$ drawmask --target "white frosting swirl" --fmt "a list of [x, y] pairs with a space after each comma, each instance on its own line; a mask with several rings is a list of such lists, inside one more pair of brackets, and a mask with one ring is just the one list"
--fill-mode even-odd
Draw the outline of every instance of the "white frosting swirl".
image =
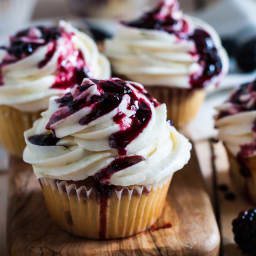
[[[135, 27], [122, 25], [119, 31], [115, 37], [105, 42], [105, 53], [110, 59], [113, 66], [113, 71], [117, 74], [125, 76], [129, 79], [143, 84], [149, 86], [163, 86], [183, 88], [191, 88], [191, 75], [202, 73], [202, 67], [199, 62], [199, 55], [190, 53], [197, 53], [195, 43], [191, 40], [178, 38], [175, 33], [168, 33], [163, 30], [137, 28]], [[214, 76], [207, 84], [215, 84], [219, 83], [221, 79], [228, 71], [228, 58], [226, 53], [221, 44], [220, 39], [215, 30], [207, 24], [197, 19], [187, 16], [183, 16], [179, 9], [173, 8], [173, 17], [177, 20], [183, 19], [188, 25], [188, 29], [187, 34], [192, 34], [195, 29], [202, 29], [208, 32], [212, 38], [222, 63], [222, 72], [218, 76]], [[173, 1], [169, 2], [174, 5]]]
[[[61, 55], [64, 56], [69, 53], [71, 47], [81, 52], [83, 56], [90, 77], [105, 79], [110, 78], [110, 65], [108, 61], [104, 56], [100, 54], [94, 41], [85, 34], [77, 30], [67, 23], [61, 20], [59, 27], [63, 32], [68, 34], [71, 38], [60, 36], [56, 41], [56, 48], [53, 55], [45, 65], [41, 68], [38, 66], [46, 57], [50, 47], [52, 47], [51, 42], [38, 48], [31, 54], [26, 57], [9, 64], [2, 66], [2, 75], [3, 85], [0, 86], [0, 105], [8, 105], [16, 108], [22, 111], [35, 112], [47, 109], [49, 97], [65, 93], [65, 90], [56, 88], [51, 88], [60, 72], [58, 63]], [[75, 53], [68, 56], [68, 59], [64, 58], [64, 61], [69, 62], [69, 65], [77, 66]], [[0, 64], [6, 57], [6, 51], [0, 48]]]
[[[29, 138], [32, 136], [46, 133], [46, 125], [60, 110], [65, 112], [56, 101], [56, 98], [51, 98], [50, 103], [49, 110], [43, 113], [41, 119], [36, 121], [32, 129], [28, 130], [25, 134], [27, 146], [24, 152], [24, 161], [33, 165], [34, 171], [38, 178], [43, 177], [62, 180], [74, 180], [72, 181], [84, 180], [90, 176], [94, 176], [111, 164], [114, 160], [125, 156], [120, 156], [117, 150], [111, 146], [109, 140], [112, 135], [124, 130], [129, 129], [133, 117], [138, 109], [129, 106], [132, 100], [130, 95], [124, 94], [119, 105], [109, 112], [101, 116], [85, 125], [78, 124], [80, 119], [91, 114], [93, 110], [92, 106], [85, 107], [57, 122], [52, 126], [59, 140], [56, 146], [41, 146], [33, 144]], [[191, 145], [185, 137], [176, 131], [166, 120], [166, 104], [155, 106], [152, 101], [140, 91], [141, 85], [127, 81], [126, 84], [133, 92], [137, 96], [150, 106], [151, 116], [149, 121], [142, 131], [132, 140], [125, 147], [126, 153], [125, 157], [139, 156], [142, 160], [135, 164], [115, 172], [109, 179], [107, 183], [120, 186], [139, 185], [149, 185], [158, 183], [170, 178], [176, 171], [182, 168], [188, 162], [190, 155]], [[101, 94], [101, 90], [94, 83], [85, 93], [88, 100], [95, 95]], [[114, 117], [119, 113], [124, 114], [122, 125], [116, 123]], [[122, 81], [118, 79], [111, 79], [111, 81]], [[138, 104], [135, 100], [134, 106]]]
[[[242, 146], [249, 145], [253, 143], [256, 139], [256, 132], [252, 129], [254, 125], [256, 118], [256, 111], [243, 112], [228, 116], [220, 119], [216, 121], [216, 126], [218, 129], [219, 134], [218, 136], [220, 140], [224, 142], [229, 151], [236, 157], [240, 151]], [[225, 104], [218, 108], [219, 111], [230, 104]], [[250, 156], [256, 156], [256, 150], [253, 152], [251, 152]]]

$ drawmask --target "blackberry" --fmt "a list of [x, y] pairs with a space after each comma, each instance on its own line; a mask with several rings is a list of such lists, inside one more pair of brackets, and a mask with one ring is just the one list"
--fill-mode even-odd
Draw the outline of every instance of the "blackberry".
[[256, 37], [246, 42], [239, 47], [237, 52], [237, 56], [236, 57], [237, 63], [241, 70], [245, 72], [251, 72], [255, 70], [256, 68]]
[[251, 256], [256, 256], [256, 209], [252, 209], [244, 212], [241, 212], [237, 218], [233, 220], [232, 224], [233, 226], [234, 239], [243, 252]]

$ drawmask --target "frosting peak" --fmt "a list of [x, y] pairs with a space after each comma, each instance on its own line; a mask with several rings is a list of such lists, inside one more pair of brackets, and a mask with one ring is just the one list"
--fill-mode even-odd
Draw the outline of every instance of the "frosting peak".
[[191, 89], [203, 88], [210, 84], [218, 84], [221, 77], [227, 73], [228, 65], [228, 59], [217, 34], [210, 26], [201, 21], [194, 18], [183, 15], [176, 0], [170, 1], [165, 0], [159, 3], [155, 9], [146, 13], [138, 19], [130, 22], [123, 22], [117, 35], [112, 39], [106, 40], [105, 47], [106, 55], [110, 57], [115, 72], [119, 74], [149, 86], [162, 86], [179, 87]]
[[33, 128], [25, 133], [27, 145], [24, 154], [24, 160], [32, 164], [38, 177], [48, 177], [63, 180], [83, 180], [91, 176], [103, 183], [118, 185], [153, 184], [157, 183], [184, 166], [189, 159], [190, 143], [181, 135], [166, 120], [166, 106], [158, 103], [154, 98], [149, 95], [142, 85], [134, 82], [124, 81], [118, 78], [112, 78], [108, 80], [85, 79], [82, 85], [74, 87], [71, 92], [61, 97], [51, 99], [49, 109], [42, 114], [42, 118], [35, 123]]
[[96, 44], [88, 36], [72, 27], [70, 24], [62, 21], [59, 26], [54, 27], [40, 26], [33, 27], [19, 32], [10, 38], [7, 44], [0, 48], [0, 104], [13, 106], [23, 111], [33, 112], [46, 109], [50, 95], [57, 95], [65, 93], [65, 90], [81, 83], [84, 78], [89, 77], [104, 79], [110, 77], [110, 69], [108, 61], [98, 51]]
[[1, 67], [18, 61], [25, 58], [30, 55], [36, 50], [40, 47], [48, 44], [48, 43], [56, 41], [61, 35], [61, 30], [57, 27], [48, 27], [39, 26], [31, 28], [19, 32], [15, 35], [10, 37], [9, 45], [0, 47], [1, 50], [6, 51], [7, 54], [4, 57], [1, 63]]
[[240, 87], [233, 91], [230, 97], [225, 103], [225, 104], [218, 108], [219, 110], [219, 114], [217, 118], [222, 118], [231, 115], [237, 114], [241, 112], [245, 112], [256, 111], [256, 79], [255, 81], [241, 85]]
[[183, 15], [179, 7], [179, 4], [177, 0], [161, 1], [153, 10], [146, 13], [138, 19], [130, 22], [124, 22], [124, 24], [131, 27], [144, 29], [161, 30], [165, 31], [169, 33], [173, 33], [177, 36], [181, 38], [186, 35], [183, 35], [188, 32], [189, 26], [188, 22], [184, 18], [183, 20]]
[[58, 127], [70, 117], [75, 114], [83, 111], [87, 113], [77, 120], [77, 124], [82, 129], [101, 118], [108, 113], [113, 113], [112, 123], [119, 127], [119, 131], [110, 135], [109, 138], [109, 146], [118, 150], [120, 155], [126, 154], [126, 146], [134, 140], [148, 125], [152, 117], [154, 108], [160, 105], [157, 100], [150, 96], [141, 85], [131, 82], [127, 82], [117, 78], [112, 78], [108, 80], [85, 79], [82, 85], [76, 87], [69, 93], [60, 98], [56, 99], [55, 102], [57, 109], [51, 116], [46, 126], [46, 129], [50, 130], [58, 136], [63, 137], [62, 133], [58, 131]]

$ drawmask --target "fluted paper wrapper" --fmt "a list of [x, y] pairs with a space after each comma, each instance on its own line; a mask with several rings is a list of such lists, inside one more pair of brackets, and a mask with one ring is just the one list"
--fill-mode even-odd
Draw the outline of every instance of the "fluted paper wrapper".
[[243, 168], [245, 168], [239, 161], [236, 156], [233, 155], [226, 147], [230, 164], [230, 176], [233, 183], [242, 195], [248, 200], [256, 205], [256, 156], [245, 159], [244, 161], [246, 165], [246, 170]]
[[172, 121], [176, 127], [182, 128], [190, 123], [196, 116], [203, 101], [205, 97], [205, 93], [203, 89], [192, 90], [188, 89], [156, 86], [147, 86], [146, 88], [151, 95], [155, 97], [158, 101], [162, 103], [166, 103], [167, 109], [168, 119]]
[[95, 188], [83, 186], [78, 187], [73, 183], [43, 178], [39, 180], [42, 188], [46, 204], [50, 214], [55, 222], [63, 229], [75, 235], [92, 239], [111, 239], [128, 237], [146, 230], [154, 224], [161, 215], [165, 202], [168, 189], [171, 179], [164, 183], [150, 186], [141, 186], [119, 187], [113, 190], [110, 195], [99, 194]]
[[0, 141], [2, 145], [7, 151], [10, 154], [22, 158], [23, 153], [25, 146], [24, 132], [29, 129], [33, 126], [33, 122], [40, 117], [40, 112], [31, 113], [27, 112], [23, 112], [8, 106], [0, 105]]

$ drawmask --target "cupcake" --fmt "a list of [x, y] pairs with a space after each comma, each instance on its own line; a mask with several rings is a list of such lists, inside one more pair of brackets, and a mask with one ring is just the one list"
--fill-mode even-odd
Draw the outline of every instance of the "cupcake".
[[221, 44], [219, 37], [212, 27], [197, 19], [183, 15], [176, 0], [167, 0], [161, 2], [155, 9], [145, 14], [137, 20], [122, 23], [120, 29], [115, 37], [105, 42], [105, 54], [109, 57], [113, 67], [113, 72], [117, 75], [144, 84], [149, 92], [159, 100], [167, 104], [169, 118], [179, 127], [186, 125], [195, 117], [202, 102], [205, 96], [205, 88], [211, 85], [218, 85], [228, 70], [228, 60], [227, 55]]
[[69, 0], [71, 8], [79, 15], [82, 15], [88, 17], [108, 20], [112, 20], [129, 19], [137, 17], [144, 11], [148, 9], [152, 6], [156, 0], [121, 0], [123, 1], [117, 0], [93, 0], [95, 1], [87, 0]]
[[256, 204], [256, 81], [241, 85], [240, 87], [233, 91], [229, 99], [222, 105], [217, 108], [218, 112], [216, 119], [216, 126], [219, 132], [219, 137], [222, 142], [223, 140], [224, 145], [227, 150], [230, 163], [231, 178], [240, 191], [244, 193], [250, 200]]
[[169, 185], [175, 172], [183, 167], [188, 161], [190, 157], [191, 144], [166, 120], [166, 104], [159, 104], [139, 83], [124, 81], [118, 78], [106, 80], [85, 79], [81, 86], [77, 86], [64, 96], [51, 98], [48, 110], [42, 114], [42, 118], [35, 122], [33, 128], [25, 132], [25, 137], [27, 145], [24, 152], [24, 161], [32, 165], [35, 174], [41, 185], [46, 204], [52, 217], [59, 226], [70, 233], [83, 237], [95, 239], [107, 239], [127, 237], [143, 231], [155, 223], [162, 213]]
[[6, 44], [0, 47], [0, 140], [2, 144], [9, 153], [21, 157], [25, 146], [24, 135], [24, 131], [32, 127], [33, 121], [39, 117], [40, 112], [47, 109], [49, 98], [54, 95], [64, 94], [69, 88], [81, 83], [84, 78], [89, 77], [102, 79], [106, 79], [110, 77], [110, 65], [106, 58], [99, 53], [96, 45], [93, 40], [83, 33], [77, 30], [70, 25], [62, 21], [58, 27], [49, 27], [39, 26], [30, 28], [19, 32], [13, 36], [11, 36]]

